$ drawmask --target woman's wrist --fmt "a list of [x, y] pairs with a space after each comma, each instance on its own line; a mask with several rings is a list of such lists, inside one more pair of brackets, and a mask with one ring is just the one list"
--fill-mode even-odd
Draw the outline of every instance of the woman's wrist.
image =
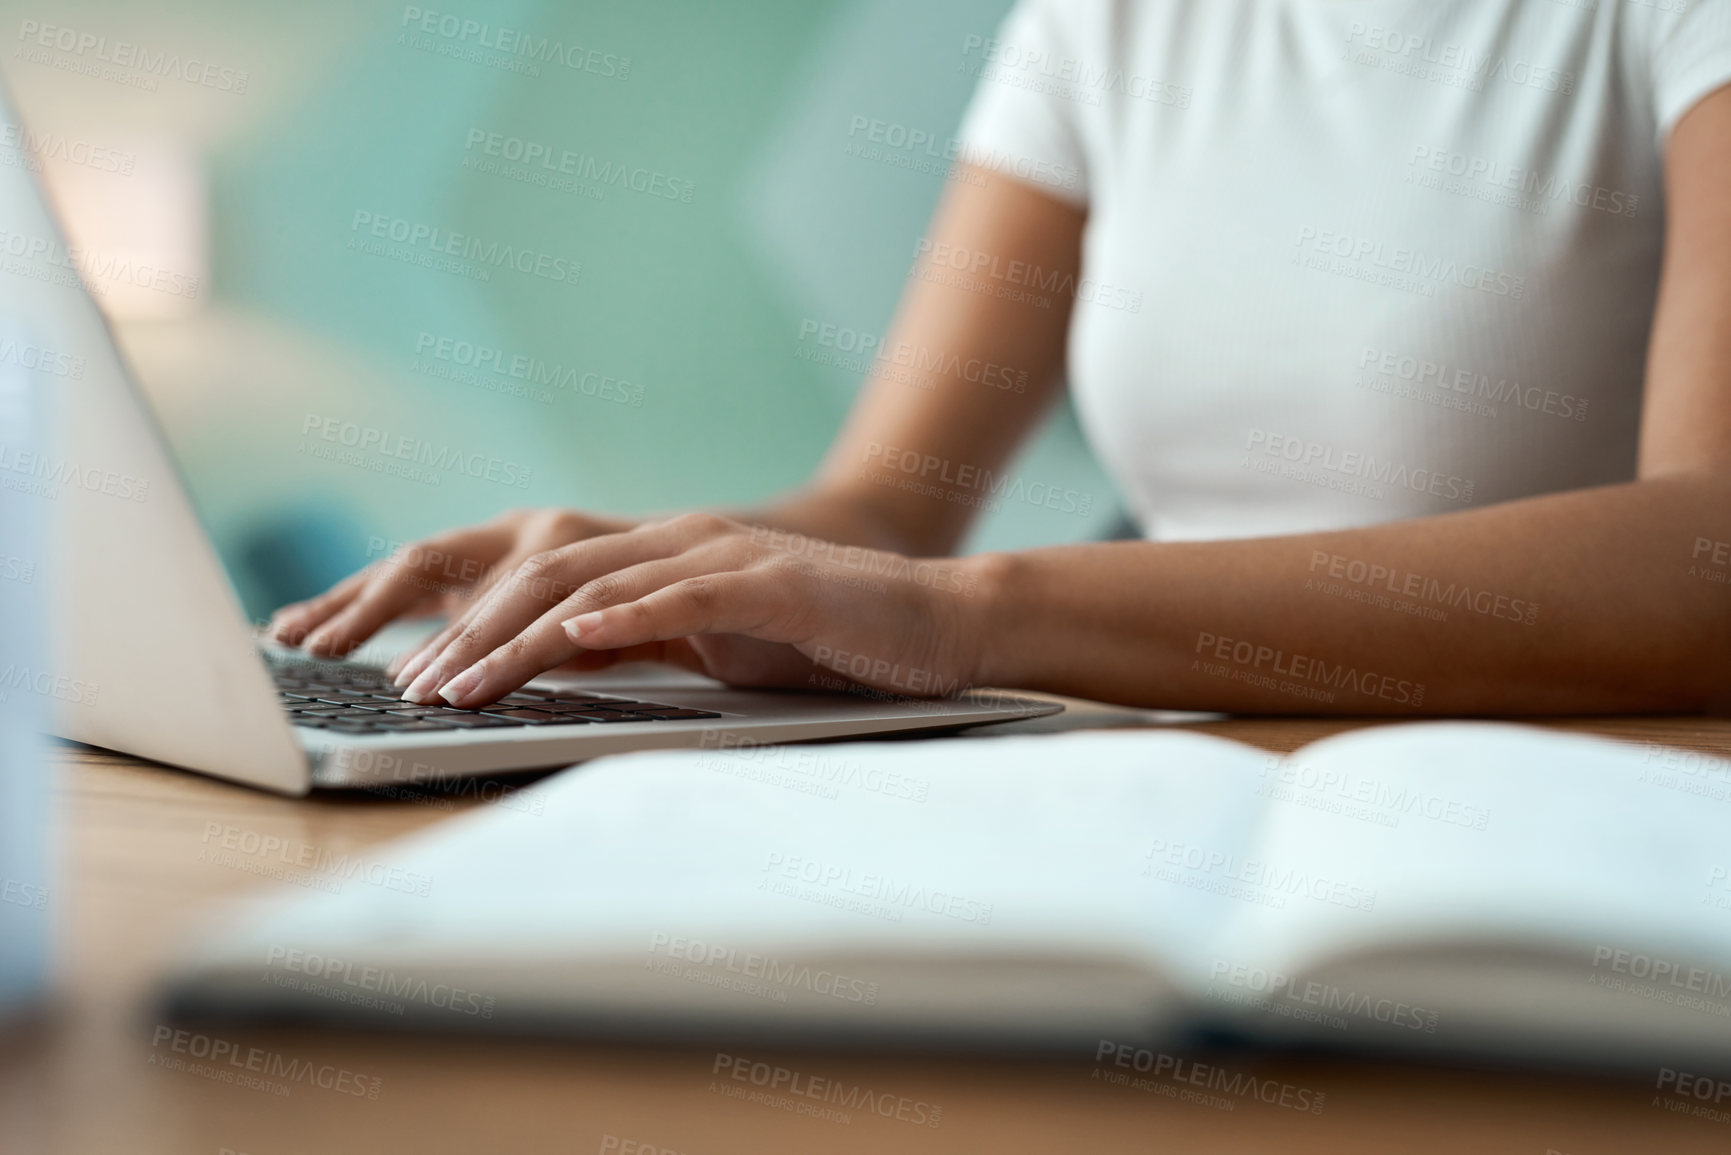
[[830, 490], [814, 489], [799, 491], [765, 505], [728, 514], [739, 520], [795, 534], [856, 546], [913, 556], [929, 552], [929, 547], [855, 495]]
[[1026, 556], [1015, 552], [991, 552], [949, 561], [963, 577], [964, 593], [958, 597], [963, 645], [971, 654], [971, 684], [983, 687], [1021, 687], [1037, 676], [1025, 663], [1029, 642], [1038, 628], [1029, 588], [1033, 579]]

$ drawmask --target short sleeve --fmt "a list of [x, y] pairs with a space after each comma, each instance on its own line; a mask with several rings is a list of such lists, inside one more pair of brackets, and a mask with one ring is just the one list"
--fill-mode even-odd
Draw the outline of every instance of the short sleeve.
[[1677, 121], [1707, 94], [1731, 82], [1731, 0], [1650, 0], [1659, 11], [1651, 64], [1654, 89], [1654, 105], [1660, 139], [1666, 139]]
[[960, 134], [962, 160], [1013, 177], [1074, 205], [1085, 206], [1089, 199], [1088, 172], [1079, 121], [1080, 105], [1091, 95], [1066, 77], [1065, 62], [1078, 59], [1063, 7], [1075, 0], [1019, 0], [992, 37], [969, 36], [964, 43], [964, 67], [977, 82]]

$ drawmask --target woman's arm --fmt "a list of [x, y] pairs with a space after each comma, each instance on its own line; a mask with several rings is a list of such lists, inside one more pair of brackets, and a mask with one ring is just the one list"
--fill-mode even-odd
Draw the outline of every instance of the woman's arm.
[[[944, 693], [970, 684], [1042, 689], [1132, 704], [1281, 713], [1512, 713], [1695, 710], [1718, 706], [1731, 645], [1731, 589], [1700, 574], [1731, 572], [1731, 89], [1704, 101], [1673, 130], [1667, 161], [1669, 236], [1648, 371], [1640, 465], [1636, 481], [1357, 530], [1217, 543], [1115, 543], [931, 562], [887, 552], [809, 550], [755, 526], [712, 516], [680, 517], [532, 556], [409, 664], [407, 697], [469, 706], [492, 700], [545, 669], [588, 655], [680, 651], [726, 681], [811, 686], [815, 667], [904, 694]], [[950, 546], [966, 519], [945, 500], [874, 487], [857, 475], [877, 443], [925, 437], [917, 449], [960, 465], [994, 469], [1039, 411], [1033, 402], [995, 407], [953, 380], [913, 405], [880, 380], [868, 394], [826, 465], [814, 499], [857, 510], [856, 538], [923, 550]], [[1025, 355], [1050, 378], [1063, 329], [1058, 316], [1013, 318], [999, 300], [921, 285], [897, 330], [934, 343], [974, 344], [1007, 359]], [[1073, 253], [1081, 219], [1029, 190], [1027, 252], [1060, 237]], [[1447, 620], [1394, 610], [1397, 599], [1435, 606], [1441, 594]], [[938, 233], [970, 237], [955, 196]], [[1361, 591], [1389, 598], [1389, 609], [1347, 596]]]
[[[742, 519], [842, 542], [920, 555], [952, 553], [972, 520], [973, 506], [885, 484], [902, 480], [930, 481], [885, 463], [892, 450], [948, 465], [950, 477], [999, 471], [1057, 395], [1072, 299], [1056, 293], [1042, 306], [945, 282], [959, 278], [956, 266], [994, 263], [1001, 270], [1017, 262], [1074, 284], [1079, 276], [1083, 213], [1016, 181], [964, 164], [940, 204], [882, 350], [878, 351], [863, 389], [811, 486], [760, 510], [738, 514]], [[990, 285], [993, 279], [975, 271], [973, 279]]]
[[[743, 521], [828, 541], [907, 554], [948, 554], [968, 528], [975, 506], [899, 487], [901, 480], [925, 481], [889, 464], [915, 460], [947, 463], [951, 476], [997, 473], [1056, 396], [1072, 300], [1055, 293], [1045, 307], [944, 283], [955, 262], [971, 266], [976, 256], [1006, 268], [1017, 262], [1074, 285], [1080, 266], [1081, 212], [1011, 179], [963, 165], [943, 198], [883, 349], [877, 351], [859, 401], [812, 484], [771, 504], [732, 515]], [[511, 511], [483, 525], [456, 529], [413, 544], [321, 595], [280, 609], [269, 627], [273, 639], [322, 655], [345, 655], [394, 618], [410, 613], [443, 612], [455, 616], [454, 625], [430, 644], [444, 645], [472, 616], [480, 602], [528, 564], [560, 550], [639, 527], [645, 521], [551, 509]], [[561, 579], [518, 583], [508, 620], [522, 626], [597, 575], [580, 566]], [[403, 664], [420, 669], [410, 654]]]
[[[1731, 573], [1731, 124], [1731, 88], [1702, 101], [1672, 132], [1666, 162], [1668, 228], [1664, 267], [1648, 362], [1638, 473], [1636, 481], [1357, 530], [1221, 543], [1096, 545], [1044, 550], [992, 558], [981, 681], [1145, 705], [1288, 713], [1513, 713], [1696, 710], [1718, 707], [1731, 695], [1731, 588], [1702, 575]], [[1367, 595], [1429, 606], [1452, 587], [1446, 622], [1347, 598]]]

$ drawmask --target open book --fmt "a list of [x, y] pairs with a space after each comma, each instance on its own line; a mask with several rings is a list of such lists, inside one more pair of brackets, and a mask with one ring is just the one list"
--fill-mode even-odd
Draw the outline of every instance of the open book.
[[367, 852], [367, 870], [255, 902], [191, 958], [173, 988], [181, 1010], [630, 1035], [1101, 1048], [1181, 1041], [1197, 1032], [1277, 1043], [1686, 1068], [1731, 1064], [1731, 764], [1693, 753], [1497, 724], [1386, 725], [1325, 740], [1285, 757], [1195, 733], [1149, 731], [633, 754], [576, 766], [486, 809]]

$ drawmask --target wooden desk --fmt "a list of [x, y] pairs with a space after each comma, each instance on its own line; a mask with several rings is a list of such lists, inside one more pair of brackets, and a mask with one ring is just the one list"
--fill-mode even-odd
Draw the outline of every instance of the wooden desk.
[[[810, 1075], [860, 1084], [943, 1108], [937, 1129], [856, 1112], [845, 1122], [800, 1116], [712, 1091], [713, 1050], [435, 1039], [299, 1030], [247, 1031], [233, 1041], [381, 1080], [376, 1100], [297, 1084], [286, 1097], [153, 1065], [150, 991], [170, 955], [219, 901], [270, 885], [252, 875], [201, 860], [208, 822], [228, 823], [346, 854], [427, 826], [465, 808], [337, 797], [290, 800], [94, 751], [68, 748], [60, 775], [61, 882], [52, 894], [62, 930], [59, 1007], [38, 1026], [0, 1045], [0, 1149], [7, 1153], [327, 1155], [344, 1152], [619, 1152], [623, 1155], [719, 1155], [730, 1152], [1209, 1152], [1420, 1152], [1602, 1155], [1731, 1151], [1731, 1125], [1678, 1117], [1656, 1106], [1647, 1085], [1359, 1063], [1279, 1061], [1250, 1064], [1257, 1073], [1327, 1094], [1317, 1116], [1248, 1101], [1230, 1111], [1092, 1082], [1087, 1064], [744, 1052]], [[1558, 726], [1731, 755], [1731, 721], [1691, 718], [1567, 721]], [[1356, 723], [1279, 719], [1208, 722], [1195, 727], [1283, 752]], [[1064, 726], [1126, 719], [1081, 705]]]

